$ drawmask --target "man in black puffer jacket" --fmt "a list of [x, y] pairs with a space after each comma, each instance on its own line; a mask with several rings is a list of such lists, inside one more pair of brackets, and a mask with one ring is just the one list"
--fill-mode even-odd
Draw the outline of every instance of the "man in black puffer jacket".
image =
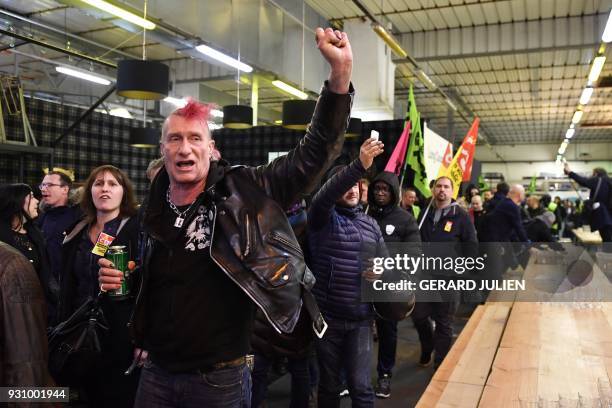
[[[316, 300], [329, 326], [325, 335], [316, 342], [320, 373], [320, 380], [318, 392], [318, 408], [339, 407], [340, 367], [346, 368], [347, 383], [353, 408], [373, 408], [374, 397], [371, 385], [370, 368], [372, 349], [372, 321], [375, 313], [371, 303], [362, 301], [362, 277], [367, 278], [369, 258], [388, 255], [379, 227], [373, 219], [365, 214], [359, 204], [360, 193], [358, 181], [372, 164], [373, 158], [382, 152], [382, 143], [369, 138], [361, 147], [360, 158], [347, 166], [335, 166], [329, 173], [333, 174], [314, 197], [308, 215], [308, 243], [312, 258], [310, 265], [317, 280], [313, 289]], [[372, 253], [364, 253], [364, 246], [372, 248]]]
[[[419, 257], [421, 249], [421, 241], [417, 223], [413, 216], [398, 205], [400, 196], [399, 183], [398, 177], [392, 172], [382, 172], [377, 176], [368, 192], [369, 214], [377, 221], [386, 244], [393, 243], [397, 246], [400, 242], [413, 243], [413, 245], [405, 245], [405, 250], [387, 245], [391, 257], [405, 253], [412, 257]], [[395, 361], [397, 342], [397, 322], [377, 318], [376, 323], [379, 341], [377, 370], [378, 378], [375, 394], [378, 398], [390, 398], [390, 382]]]

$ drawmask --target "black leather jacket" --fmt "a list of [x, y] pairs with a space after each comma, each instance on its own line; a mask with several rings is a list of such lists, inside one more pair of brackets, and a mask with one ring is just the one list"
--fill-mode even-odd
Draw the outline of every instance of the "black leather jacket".
[[[334, 94], [324, 85], [316, 107], [312, 121], [304, 137], [295, 149], [269, 164], [256, 167], [235, 166], [231, 167], [221, 162], [211, 162], [205, 190], [197, 199], [196, 208], [204, 202], [212, 204], [214, 215], [210, 253], [213, 260], [259, 307], [276, 330], [287, 333], [293, 330], [300, 315], [302, 285], [310, 286], [314, 283], [312, 275], [306, 268], [303, 254], [283, 210], [314, 189], [325, 172], [340, 154], [349, 117], [353, 96], [353, 89], [346, 95]], [[141, 286], [130, 326], [137, 346], [143, 345], [148, 277], [148, 264], [156, 245], [163, 244], [164, 238], [160, 233], [160, 220], [169, 183], [168, 175], [163, 168], [153, 182], [144, 216], [144, 231], [142, 250], [143, 269]], [[192, 220], [187, 218], [183, 225], [188, 226]]]

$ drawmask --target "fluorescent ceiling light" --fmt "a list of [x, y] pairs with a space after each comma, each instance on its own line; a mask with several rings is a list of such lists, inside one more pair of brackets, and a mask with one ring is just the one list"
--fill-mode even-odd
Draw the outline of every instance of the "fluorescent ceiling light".
[[304, 100], [308, 99], [308, 95], [300, 90], [289, 85], [279, 80], [273, 80], [272, 84], [282, 90], [300, 99]]
[[374, 24], [373, 29], [376, 33], [391, 49], [394, 52], [399, 56], [405, 59], [408, 55], [407, 53], [395, 39], [392, 35], [385, 30], [380, 24]]
[[599, 77], [600, 74], [603, 68], [606, 58], [605, 56], [599, 56], [594, 59], [593, 62], [591, 69], [589, 73], [588, 80], [590, 84], [595, 83]]
[[134, 118], [133, 117], [129, 111], [125, 108], [114, 108], [109, 111], [109, 115], [130, 119]]
[[582, 105], [587, 105], [592, 95], [594, 89], [591, 87], [586, 87], [583, 91], [580, 97], [579, 103]]
[[575, 128], [575, 124], [573, 123], [571, 123], [569, 127], [570, 129], [574, 129]]
[[250, 66], [216, 50], [206, 45], [202, 44], [197, 46], [196, 45], [196, 50], [214, 59], [232, 67], [248, 73], [252, 72], [253, 68]]
[[156, 26], [153, 22], [147, 20], [140, 17], [135, 14], [121, 8], [102, 0], [82, 0], [83, 2], [120, 18], [149, 30], [153, 30]]
[[575, 132], [575, 129], [571, 128], [566, 131], [565, 139], [570, 139], [574, 136]]
[[215, 117], [223, 118], [224, 114], [223, 115], [223, 111], [217, 109], [213, 109], [211, 110], [211, 114], [214, 118]]
[[277, 125], [282, 125], [282, 120], [276, 120], [273, 122]]
[[602, 41], [607, 43], [612, 41], [612, 11], [611, 9], [604, 31], [602, 37]]
[[177, 108], [181, 108], [185, 106], [187, 104], [187, 100], [180, 98], [173, 97], [169, 96], [168, 96], [163, 99], [164, 101], [173, 105], [177, 107]]
[[222, 125], [210, 122], [208, 122], [208, 126], [210, 130], [214, 130], [221, 129], [223, 127]]
[[575, 124], [579, 123], [582, 117], [583, 113], [583, 111], [579, 110], [577, 110], [574, 114], [572, 118], [572, 123]]
[[84, 71], [74, 69], [61, 66], [56, 66], [56, 71], [64, 74], [82, 79], [103, 85], [108, 85], [112, 82], [110, 80], [94, 75]]
[[445, 100], [447, 104], [452, 110], [457, 111], [457, 108], [455, 104], [448, 98]]
[[420, 69], [416, 71], [416, 75], [423, 84], [431, 91], [435, 91], [437, 88], [437, 86], [425, 72]]

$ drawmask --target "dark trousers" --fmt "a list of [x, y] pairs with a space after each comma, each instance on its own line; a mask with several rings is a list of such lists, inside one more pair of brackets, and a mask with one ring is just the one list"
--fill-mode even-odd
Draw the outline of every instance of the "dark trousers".
[[392, 376], [392, 371], [394, 367], [395, 363], [397, 343], [397, 322], [385, 320], [380, 318], [376, 320], [376, 324], [378, 336], [378, 356], [377, 371], [379, 378], [385, 375]]
[[372, 355], [372, 337], [371, 320], [357, 321], [350, 321], [326, 318], [329, 326], [323, 338], [317, 341], [317, 354], [319, 363], [320, 377], [318, 392], [318, 408], [338, 408], [340, 404], [340, 368], [346, 369], [347, 384], [351, 399], [353, 408], [372, 408], [374, 404], [374, 395], [371, 380], [370, 368]]
[[[289, 358], [287, 367], [291, 377], [291, 399], [290, 408], [308, 408], [311, 385], [310, 387], [309, 356], [297, 359]], [[251, 399], [252, 408], [259, 408], [264, 401], [267, 395], [268, 385], [268, 373], [273, 361], [273, 360], [261, 354], [255, 354], [255, 362], [252, 377], [252, 401]]]
[[612, 226], [605, 226], [607, 227], [600, 228], [599, 231], [600, 234], [604, 243], [608, 243], [612, 242]]
[[[427, 353], [435, 352], [435, 356], [434, 361], [437, 366], [442, 362], [450, 349], [452, 341], [452, 326], [456, 305], [456, 301], [446, 301], [444, 302], [417, 302], [412, 314], [412, 318], [420, 340], [422, 352]], [[436, 323], [434, 332], [430, 318]]]
[[599, 229], [599, 232], [602, 239], [602, 244], [601, 249], [603, 252], [612, 253], [612, 226], [606, 226]]
[[226, 368], [203, 373], [172, 373], [165, 370], [147, 360], [142, 371], [134, 408], [165, 408], [169, 407], [194, 408], [251, 408], [251, 379], [248, 367], [244, 364], [238, 367]]

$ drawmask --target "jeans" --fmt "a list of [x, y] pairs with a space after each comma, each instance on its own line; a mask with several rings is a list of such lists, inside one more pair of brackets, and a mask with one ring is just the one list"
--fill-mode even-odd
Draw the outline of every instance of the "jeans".
[[181, 373], [173, 373], [166, 371], [149, 360], [145, 364], [141, 374], [135, 405], [136, 408], [159, 408], [163, 407], [198, 408], [202, 407], [211, 408], [250, 408], [251, 394], [251, 379], [248, 367], [244, 365], [237, 367], [225, 368], [204, 373], [199, 372]]
[[370, 370], [372, 354], [372, 332], [370, 320], [358, 321], [350, 321], [326, 318], [329, 326], [323, 338], [317, 341], [317, 351], [320, 373], [320, 381], [318, 391], [318, 408], [336, 408], [340, 406], [340, 370], [342, 366], [346, 370], [347, 384], [351, 399], [353, 408], [370, 408], [374, 406], [374, 395], [372, 387]]
[[395, 363], [397, 343], [397, 322], [385, 320], [379, 318], [375, 320], [378, 334], [378, 341], [379, 345], [378, 352], [378, 356], [377, 371], [379, 378], [385, 375], [392, 376], [392, 371], [394, 367]]
[[[434, 364], [437, 366], [442, 362], [450, 349], [452, 341], [452, 325], [457, 304], [455, 301], [446, 301], [444, 302], [417, 302], [412, 315], [412, 319], [417, 330], [423, 353], [430, 353], [435, 350]], [[436, 322], [435, 333], [429, 318], [430, 318]]]
[[[307, 408], [309, 402], [310, 390], [309, 357], [297, 359], [288, 358], [288, 370], [291, 375], [291, 399], [290, 408]], [[252, 377], [252, 384], [253, 388], [252, 395], [252, 408], [259, 408], [267, 396], [268, 382], [268, 375], [269, 369], [274, 361], [261, 354], [255, 354], [255, 362]]]

